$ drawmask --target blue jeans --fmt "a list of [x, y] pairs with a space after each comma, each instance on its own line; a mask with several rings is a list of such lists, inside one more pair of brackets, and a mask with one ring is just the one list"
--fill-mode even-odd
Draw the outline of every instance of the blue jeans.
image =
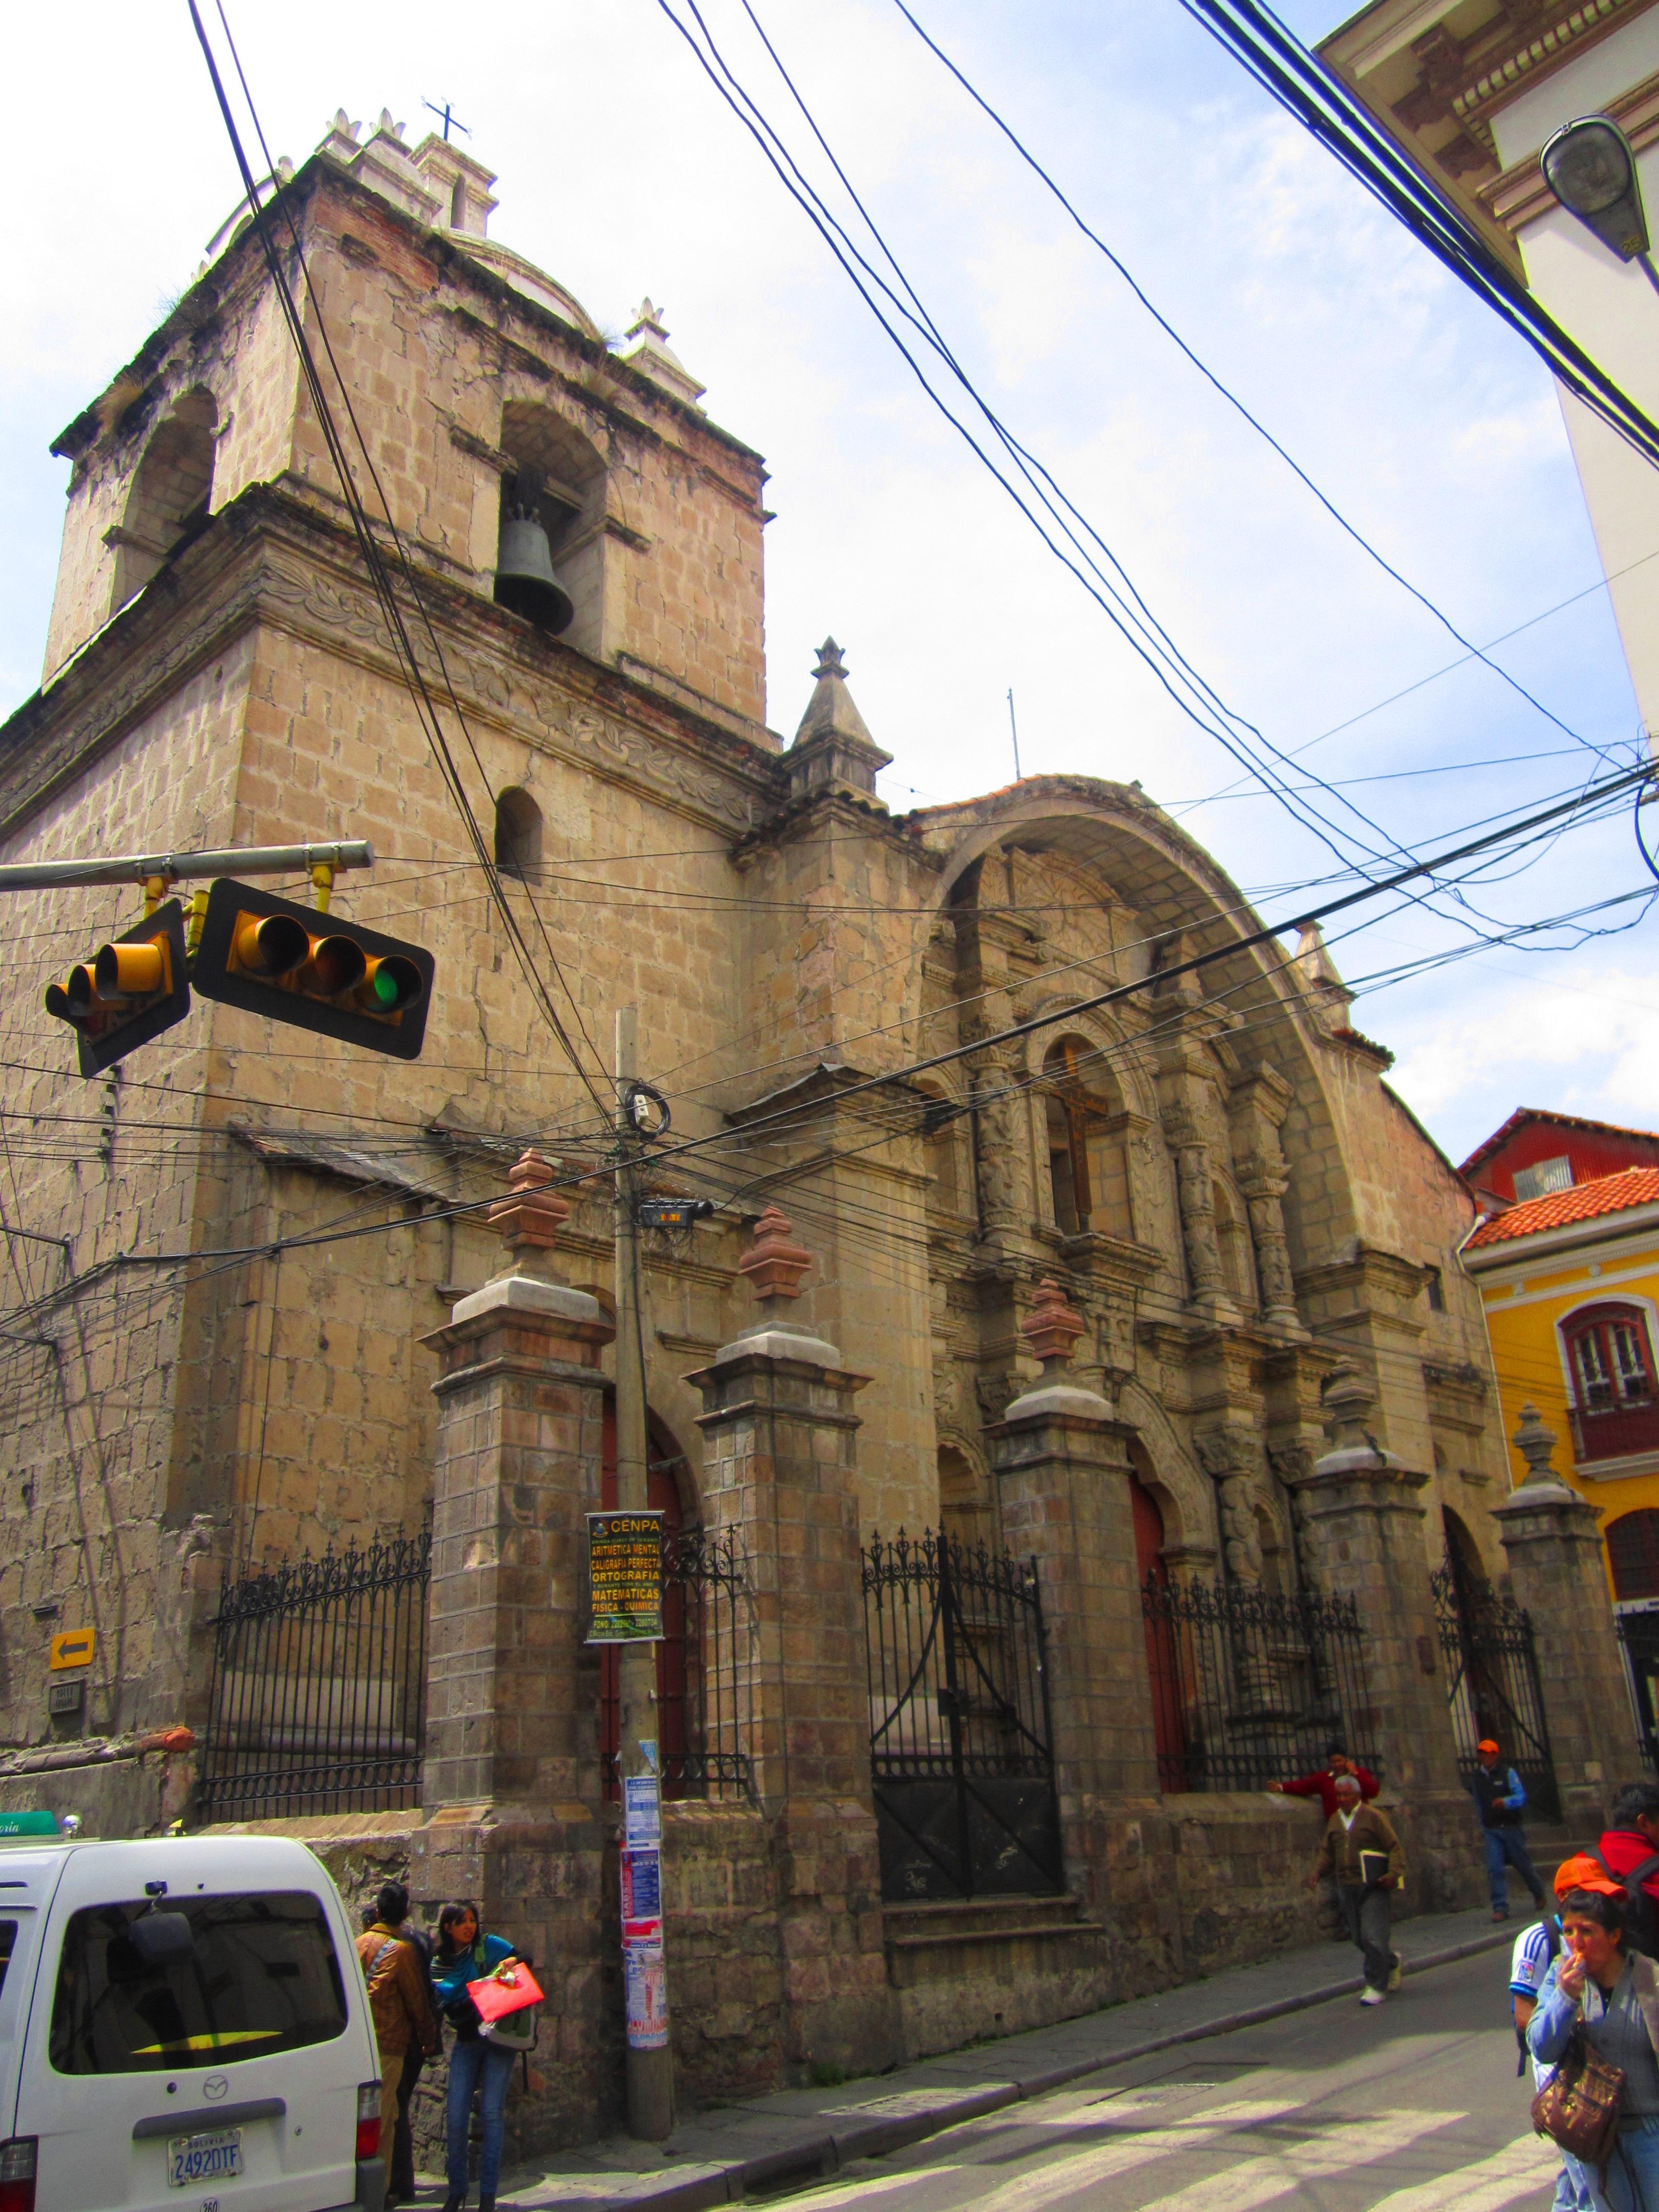
[[1507, 1913], [1509, 1905], [1506, 1870], [1512, 1864], [1536, 1903], [1541, 1903], [1545, 1888], [1529, 1857], [1521, 1827], [1486, 1828], [1482, 1830], [1492, 1909]]
[[[1598, 2212], [1659, 2212], [1659, 2117], [1625, 2121], [1620, 2127], [1618, 2146], [1608, 2165], [1607, 2191], [1593, 2191], [1593, 2203]], [[1587, 2176], [1593, 2183], [1595, 2176], [1586, 2169]]]
[[1592, 2176], [1577, 2160], [1562, 2151], [1552, 2212], [1595, 2212]]
[[483, 2039], [468, 2041], [457, 2040], [451, 2051], [447, 2111], [447, 2177], [449, 2193], [465, 2197], [468, 2185], [468, 2141], [470, 2112], [475, 2093], [482, 2088], [483, 2137], [479, 2179], [480, 2195], [494, 2196], [498, 2184], [503, 2144], [505, 2099], [514, 2062], [514, 2053]]

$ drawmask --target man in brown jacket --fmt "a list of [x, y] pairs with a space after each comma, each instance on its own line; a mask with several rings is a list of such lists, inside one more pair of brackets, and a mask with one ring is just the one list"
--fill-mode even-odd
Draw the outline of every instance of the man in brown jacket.
[[1365, 2005], [1379, 2005], [1400, 1984], [1401, 1962], [1391, 1948], [1389, 1893], [1401, 1885], [1405, 1869], [1403, 1847], [1389, 1819], [1375, 1805], [1362, 1803], [1359, 1781], [1351, 1772], [1336, 1777], [1336, 1808], [1327, 1824], [1322, 1850], [1308, 1879], [1311, 1891], [1324, 1875], [1335, 1875], [1337, 1903], [1350, 1939], [1363, 1951], [1365, 1984], [1359, 2001]]
[[[387, 2178], [387, 2203], [393, 2203], [390, 2185], [398, 2112], [398, 2094], [408, 2046], [415, 2039], [428, 2058], [441, 2048], [441, 2040], [422, 1963], [415, 1948], [400, 1936], [398, 1918], [377, 1917], [357, 1940], [356, 1948], [365, 1974], [382, 2069], [380, 2151]], [[391, 1903], [385, 1890], [377, 1903]]]

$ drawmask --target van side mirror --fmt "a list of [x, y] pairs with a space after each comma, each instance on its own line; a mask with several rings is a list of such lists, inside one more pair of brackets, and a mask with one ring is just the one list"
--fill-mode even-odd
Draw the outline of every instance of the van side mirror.
[[147, 1967], [164, 1965], [192, 1954], [194, 1945], [193, 1932], [188, 1917], [178, 1911], [154, 1911], [142, 1915], [129, 1925], [126, 1936], [139, 1960]]

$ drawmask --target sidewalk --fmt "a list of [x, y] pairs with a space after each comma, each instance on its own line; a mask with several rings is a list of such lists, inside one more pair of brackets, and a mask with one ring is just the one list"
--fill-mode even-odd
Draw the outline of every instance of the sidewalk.
[[[836, 2172], [852, 2160], [881, 2154], [990, 2111], [1051, 2090], [1101, 2068], [1224, 2033], [1358, 1990], [1356, 1952], [1327, 1942], [1042, 2030], [1027, 2033], [833, 2088], [787, 2091], [690, 2115], [663, 2146], [643, 2145], [623, 2136], [519, 2168], [503, 2179], [502, 2205], [582, 2212], [696, 2212], [757, 2192], [800, 2185]], [[1408, 1976], [1488, 1949], [1507, 1951], [1526, 1918], [1495, 1927], [1485, 1908], [1459, 1914], [1421, 1917], [1399, 1923], [1393, 1936]], [[1502, 2002], [1495, 1960], [1494, 2005]]]

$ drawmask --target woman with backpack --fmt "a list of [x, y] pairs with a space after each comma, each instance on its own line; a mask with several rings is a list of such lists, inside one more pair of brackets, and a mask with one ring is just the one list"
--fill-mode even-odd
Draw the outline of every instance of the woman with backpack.
[[1568, 1890], [1561, 1906], [1562, 1952], [1551, 1964], [1527, 2030], [1528, 2047], [1542, 2066], [1555, 2066], [1567, 2053], [1576, 2027], [1582, 2025], [1586, 2041], [1599, 2057], [1622, 2072], [1616, 2140], [1596, 2179], [1593, 2201], [1600, 2212], [1659, 2212], [1659, 1976], [1653, 1961], [1627, 1948], [1623, 1938], [1626, 1906], [1623, 1891], [1584, 1857], [1568, 1864], [1577, 1885]]
[[441, 1911], [431, 1970], [434, 1990], [441, 2010], [455, 2032], [448, 2080], [446, 2137], [447, 2192], [443, 2212], [462, 2212], [468, 2190], [468, 2124], [474, 2095], [479, 2097], [483, 2134], [479, 2179], [479, 2212], [494, 2212], [502, 2154], [505, 2100], [516, 2052], [493, 2041], [466, 1990], [468, 1984], [488, 1978], [509, 1959], [533, 1963], [504, 1937], [483, 1931], [476, 1905], [469, 1899], [445, 1904]]

